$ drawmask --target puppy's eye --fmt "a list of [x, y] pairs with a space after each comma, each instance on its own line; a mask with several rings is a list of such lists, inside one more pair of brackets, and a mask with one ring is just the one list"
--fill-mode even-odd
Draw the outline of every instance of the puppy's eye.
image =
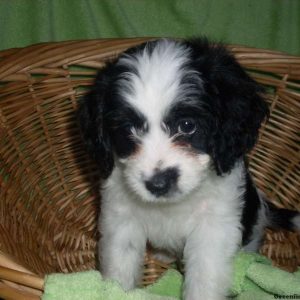
[[121, 127], [126, 130], [131, 131], [134, 127], [134, 125], [133, 124], [129, 122], [124, 122], [126, 123], [123, 123]]
[[178, 131], [179, 133], [191, 135], [192, 134], [196, 131], [197, 127], [196, 122], [192, 119], [184, 119], [180, 121], [178, 125]]

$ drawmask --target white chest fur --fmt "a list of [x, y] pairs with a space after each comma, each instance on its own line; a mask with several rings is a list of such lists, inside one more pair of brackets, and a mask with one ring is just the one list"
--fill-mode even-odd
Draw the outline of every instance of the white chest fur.
[[100, 224], [101, 230], [117, 230], [121, 227], [130, 224], [143, 232], [145, 238], [151, 242], [155, 247], [162, 248], [178, 253], [182, 251], [187, 238], [196, 227], [204, 227], [209, 229], [210, 225], [218, 223], [221, 230], [223, 224], [232, 223], [232, 226], [239, 226], [241, 209], [240, 196], [243, 191], [237, 183], [241, 181], [242, 172], [242, 167], [238, 166], [228, 175], [224, 177], [219, 177], [209, 178], [196, 190], [180, 202], [176, 203], [146, 203], [141, 201], [127, 188], [126, 184], [122, 179], [121, 171], [116, 168], [113, 174], [106, 183], [104, 188], [103, 195], [102, 212]]

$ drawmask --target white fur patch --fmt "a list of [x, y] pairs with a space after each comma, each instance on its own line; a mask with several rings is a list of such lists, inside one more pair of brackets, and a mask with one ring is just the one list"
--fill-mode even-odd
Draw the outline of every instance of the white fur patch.
[[124, 56], [119, 60], [118, 64], [129, 67], [136, 72], [127, 73], [120, 82], [120, 92], [125, 99], [147, 117], [150, 126], [160, 126], [162, 118], [167, 111], [176, 101], [182, 100], [181, 96], [184, 94], [186, 100], [193, 92], [193, 86], [188, 84], [181, 84], [182, 77], [193, 77], [193, 80], [200, 81], [200, 77], [193, 71], [184, 68], [185, 64], [189, 61], [189, 49], [179, 44], [174, 41], [162, 39], [157, 44], [152, 53], [147, 47], [141, 52], [134, 57], [130, 56]]
[[[120, 168], [115, 168], [112, 175], [107, 181], [103, 191], [102, 214], [100, 218], [100, 227], [102, 234], [100, 253], [104, 263], [102, 269], [104, 276], [117, 279], [126, 289], [133, 288], [138, 281], [141, 274], [139, 266], [141, 265], [145, 248], [146, 240], [150, 241], [155, 248], [167, 250], [177, 256], [184, 255], [186, 269], [185, 292], [185, 299], [223, 299], [226, 288], [230, 286], [231, 270], [231, 259], [239, 247], [241, 238], [240, 221], [241, 204], [240, 199], [242, 191], [238, 188], [243, 172], [243, 166], [238, 165], [228, 176], [220, 177], [209, 171], [207, 176], [198, 187], [181, 201], [174, 203], [148, 203], [141, 201], [138, 196], [129, 189], [123, 178], [123, 174]], [[214, 278], [213, 282], [210, 278]]]

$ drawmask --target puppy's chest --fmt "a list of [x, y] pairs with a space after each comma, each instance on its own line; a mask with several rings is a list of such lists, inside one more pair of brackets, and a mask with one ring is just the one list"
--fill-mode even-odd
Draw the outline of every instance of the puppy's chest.
[[164, 248], [175, 252], [182, 251], [187, 237], [196, 226], [200, 226], [207, 216], [206, 211], [206, 203], [204, 202], [193, 207], [165, 207], [142, 211], [138, 214], [139, 221], [144, 228], [148, 239], [152, 244], [154, 246], [160, 248]]

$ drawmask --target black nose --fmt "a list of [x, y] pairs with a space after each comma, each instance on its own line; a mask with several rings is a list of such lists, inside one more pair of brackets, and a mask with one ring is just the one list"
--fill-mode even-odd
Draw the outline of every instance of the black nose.
[[145, 181], [146, 188], [153, 194], [157, 197], [167, 194], [170, 190], [177, 183], [178, 175], [179, 177], [179, 172], [177, 168], [169, 168], [158, 172], [149, 179], [149, 180]]

